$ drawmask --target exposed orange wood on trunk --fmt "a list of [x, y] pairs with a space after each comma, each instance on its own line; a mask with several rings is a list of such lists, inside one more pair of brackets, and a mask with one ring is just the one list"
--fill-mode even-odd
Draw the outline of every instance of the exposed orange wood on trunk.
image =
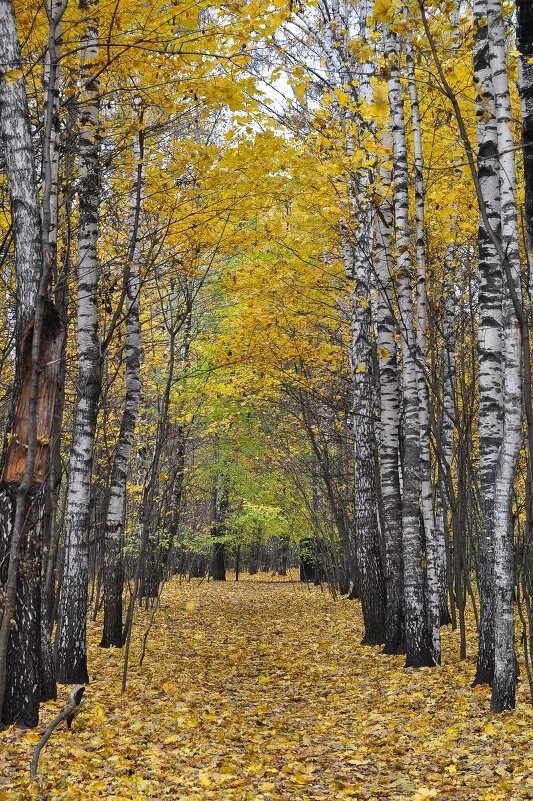
[[[53, 414], [59, 369], [59, 361], [63, 336], [63, 326], [52, 304], [47, 304], [42, 337], [37, 429], [37, 451], [33, 477], [33, 481], [40, 484], [45, 480], [48, 461]], [[21, 377], [11, 431], [8, 436], [8, 441], [1, 479], [3, 483], [17, 484], [21, 481], [25, 470], [28, 446], [29, 410], [29, 401], [31, 382], [31, 354], [33, 331], [33, 318], [24, 329], [22, 348], [22, 363]]]

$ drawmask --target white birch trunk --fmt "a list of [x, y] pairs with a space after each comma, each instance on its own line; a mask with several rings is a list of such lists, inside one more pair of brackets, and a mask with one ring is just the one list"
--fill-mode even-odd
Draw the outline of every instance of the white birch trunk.
[[[6, 169], [15, 244], [16, 304], [16, 371], [12, 396], [14, 401], [21, 381], [22, 332], [35, 312], [42, 267], [41, 226], [27, 95], [12, 3], [8, 0], [0, 0], [0, 125]], [[32, 727], [38, 723], [40, 661], [39, 654], [40, 626], [40, 605], [36, 580], [39, 574], [36, 562], [36, 541], [30, 521], [20, 519], [18, 525], [14, 509], [19, 507], [25, 517], [26, 497], [16, 499], [22, 488], [3, 486], [0, 490], [0, 578], [2, 582], [3, 606], [0, 631], [0, 719], [7, 724], [15, 722]]]
[[[481, 219], [478, 238], [480, 280], [478, 345], [479, 353], [479, 408], [480, 480], [482, 515], [478, 560], [479, 564], [480, 618], [478, 656], [474, 684], [492, 683], [494, 671], [494, 545], [493, 534], [496, 467], [503, 434], [502, 312], [502, 267], [492, 240]], [[490, 225], [497, 236], [501, 235], [498, 145], [494, 91], [490, 61], [486, 9], [486, 0], [476, 0], [474, 7], [475, 41], [474, 48], [474, 76], [476, 95], [479, 182]]]
[[90, 14], [96, 3], [84, 0], [79, 7], [88, 14], [86, 35], [82, 53], [81, 78], [82, 83], [79, 144], [79, 225], [78, 248], [77, 339], [79, 363], [78, 393], [75, 411], [69, 477], [64, 571], [59, 611], [57, 638], [57, 657], [58, 681], [65, 683], [85, 683], [88, 679], [86, 661], [86, 617], [88, 568], [89, 510], [94, 438], [101, 383], [101, 352], [98, 329], [97, 291], [100, 273], [97, 251], [99, 187], [99, 153], [100, 149], [98, 84], [94, 76], [95, 65], [98, 57], [98, 32], [96, 20]]
[[[374, 418], [376, 405], [375, 386], [372, 368], [373, 360], [371, 302], [374, 208], [371, 197], [372, 175], [366, 168], [356, 173], [348, 169], [348, 216], [341, 226], [341, 236], [347, 276], [354, 281], [350, 299], [352, 338], [350, 358], [352, 369], [354, 447], [355, 451], [354, 522], [356, 534], [356, 552], [360, 583], [360, 592], [365, 630], [363, 644], [382, 644], [385, 639], [385, 592], [377, 512], [376, 461], [376, 445]], [[370, 100], [372, 64], [356, 64], [350, 47], [348, 15], [341, 12], [337, 1], [331, 3], [330, 19], [326, 8], [324, 14], [326, 25], [326, 45], [332, 82], [354, 100]], [[339, 117], [345, 122], [346, 148], [348, 160], [354, 155], [352, 127], [356, 128], [360, 147], [364, 147], [363, 121], [346, 105], [339, 109]], [[372, 3], [363, 1], [358, 8], [357, 31], [362, 40], [366, 39], [367, 21], [372, 9]]]
[[520, 299], [520, 265], [514, 140], [511, 127], [513, 123], [508, 80], [504, 25], [500, 0], [487, 0], [487, 13], [490, 61], [492, 71], [496, 114], [500, 171], [501, 223], [502, 248], [507, 256], [509, 272], [504, 283], [503, 324], [503, 348], [504, 370], [503, 397], [503, 440], [498, 459], [494, 507], [494, 672], [491, 707], [496, 712], [515, 707], [516, 663], [514, 636], [514, 562], [512, 516], [512, 497], [515, 472], [522, 436], [521, 342], [519, 324], [513, 307], [512, 292]]
[[400, 339], [402, 351], [403, 376], [404, 442], [403, 496], [402, 524], [403, 540], [405, 615], [407, 666], [430, 666], [435, 664], [432, 641], [428, 631], [425, 596], [424, 554], [419, 515], [420, 472], [419, 399], [416, 360], [416, 341], [415, 337], [411, 279], [413, 268], [410, 251], [409, 204], [408, 188], [409, 182], [403, 94], [400, 78], [397, 34], [386, 28], [384, 43], [388, 72], [388, 87], [392, 121], [392, 134], [394, 157], [394, 197], [397, 261]]
[[453, 477], [455, 420], [456, 416], [455, 389], [456, 360], [455, 353], [455, 322], [456, 308], [455, 285], [453, 277], [455, 266], [454, 257], [455, 247], [450, 244], [446, 250], [444, 263], [443, 300], [444, 311], [443, 328], [442, 382], [443, 390], [440, 435], [441, 450], [439, 462], [439, 468], [442, 496], [437, 499], [438, 525], [440, 533], [439, 546], [444, 548], [443, 565], [444, 597], [441, 596], [441, 623], [449, 623], [451, 619], [448, 607], [446, 590], [449, 568], [446, 563], [446, 538], [448, 534], [448, 492], [451, 488]]
[[[427, 301], [426, 278], [427, 262], [425, 240], [425, 195], [423, 153], [421, 124], [412, 44], [408, 42], [406, 48], [409, 92], [413, 133], [416, 228], [417, 317], [416, 334], [416, 360], [419, 412], [420, 440], [420, 502], [425, 535], [428, 627], [433, 649], [433, 658], [436, 664], [440, 663], [440, 617], [441, 595], [446, 593], [446, 568], [444, 544], [439, 541], [441, 533], [436, 525], [435, 506], [431, 473], [429, 387], [426, 379], [427, 369], [426, 357], [427, 345]], [[444, 565], [439, 562], [444, 555]]]
[[[384, 529], [386, 560], [386, 592], [387, 598], [384, 652], [389, 653], [402, 653], [405, 648], [403, 583], [402, 536], [402, 505], [399, 470], [400, 388], [399, 384], [397, 344], [396, 339], [398, 328], [395, 317], [393, 302], [394, 296], [392, 278], [393, 263], [392, 250], [393, 212], [391, 194], [391, 171], [382, 167], [380, 171], [382, 197], [376, 211], [375, 224], [375, 247], [374, 264], [377, 286], [376, 319], [380, 394], [380, 426], [379, 449], [381, 490], [384, 510]], [[386, 145], [391, 146], [387, 138]]]
[[130, 241], [128, 257], [129, 265], [126, 292], [125, 375], [126, 387], [124, 407], [111, 476], [111, 484], [106, 519], [105, 540], [104, 595], [104, 622], [101, 647], [122, 646], [122, 532], [125, 508], [126, 490], [132, 446], [138, 416], [141, 393], [140, 365], [141, 359], [141, 338], [139, 314], [140, 288], [140, 268], [141, 258], [139, 237], [142, 197], [144, 148], [142, 130], [134, 142], [134, 176], [130, 204]]

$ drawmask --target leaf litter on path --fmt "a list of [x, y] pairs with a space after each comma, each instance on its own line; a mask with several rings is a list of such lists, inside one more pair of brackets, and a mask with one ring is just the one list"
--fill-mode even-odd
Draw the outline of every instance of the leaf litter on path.
[[403, 657], [384, 656], [379, 649], [361, 646], [362, 628], [359, 604], [298, 583], [261, 576], [223, 583], [169, 583], [150, 635], [143, 667], [138, 666], [142, 637], [151, 613], [139, 612], [135, 623], [128, 689], [120, 695], [122, 651], [99, 649], [100, 623], [92, 625], [89, 634], [89, 671], [92, 679], [71, 732], [58, 728], [41, 755], [38, 781], [28, 780], [30, 758], [39, 732], [64, 703], [69, 688], [60, 686], [58, 701], [43, 706], [40, 730], [27, 732], [11, 728], [0, 734], [0, 801], [93, 801], [332, 801], [339, 799], [410, 801], [449, 799], [456, 801], [523, 801], [533, 798], [532, 710], [521, 685], [517, 712], [496, 716], [489, 715], [489, 689], [469, 687], [474, 671], [475, 639], [470, 631], [470, 660], [459, 662], [457, 634], [444, 629], [443, 668], [405, 671]]

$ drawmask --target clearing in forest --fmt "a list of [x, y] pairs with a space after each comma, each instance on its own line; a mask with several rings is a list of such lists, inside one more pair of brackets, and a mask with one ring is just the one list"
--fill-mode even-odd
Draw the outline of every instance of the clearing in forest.
[[[136, 621], [127, 693], [120, 695], [122, 652], [99, 650], [100, 622], [90, 628], [90, 687], [71, 732], [58, 728], [41, 755], [38, 782], [30, 783], [28, 773], [32, 750], [43, 728], [29, 732], [10, 729], [0, 734], [0, 801], [19, 801], [33, 799], [172, 801], [267, 801], [353, 799], [488, 801], [533, 799], [533, 757], [530, 746], [533, 715], [522, 683], [516, 713], [490, 716], [488, 688], [469, 688], [475, 665], [473, 640], [468, 662], [458, 662], [458, 637], [448, 630], [444, 635], [444, 666], [438, 669], [404, 670], [402, 657], [383, 656], [379, 649], [360, 646], [362, 628], [359, 605], [344, 599], [334, 600], [327, 591], [264, 575], [225, 583], [172, 583], [166, 587], [142, 667], [138, 665], [141, 641], [150, 614], [142, 613]], [[65, 700], [68, 688], [61, 687], [59, 700], [43, 707], [42, 724], [48, 722]]]

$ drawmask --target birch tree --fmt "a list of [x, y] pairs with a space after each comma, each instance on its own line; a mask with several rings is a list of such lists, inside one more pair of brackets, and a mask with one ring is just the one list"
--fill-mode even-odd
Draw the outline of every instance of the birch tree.
[[[381, 198], [376, 210], [375, 223], [375, 244], [374, 267], [377, 286], [376, 315], [377, 346], [379, 370], [380, 400], [380, 420], [379, 453], [381, 489], [384, 509], [384, 528], [386, 559], [386, 594], [387, 598], [384, 653], [402, 653], [405, 647], [403, 583], [402, 532], [402, 504], [399, 469], [401, 395], [399, 382], [397, 337], [398, 329], [393, 301], [394, 297], [392, 276], [393, 264], [392, 244], [394, 219], [391, 192], [391, 170], [383, 165], [380, 170], [381, 184]], [[390, 152], [392, 144], [388, 135], [384, 145]]]
[[80, 9], [86, 16], [86, 29], [82, 46], [79, 151], [79, 208], [77, 314], [77, 339], [79, 363], [78, 391], [74, 420], [70, 461], [64, 571], [57, 632], [57, 659], [58, 681], [65, 683], [84, 683], [88, 681], [86, 658], [86, 610], [87, 604], [89, 513], [94, 438], [101, 385], [101, 348], [98, 333], [97, 294], [100, 272], [97, 250], [98, 237], [99, 169], [100, 136], [99, 129], [99, 92], [97, 76], [98, 54], [98, 29], [95, 15], [96, 3], [92, 0], [81, 0]]
[[[503, 433], [502, 338], [502, 267], [490, 234], [481, 218], [478, 237], [480, 282], [479, 297], [480, 312], [479, 331], [479, 389], [480, 475], [482, 510], [482, 525], [479, 543], [480, 555], [479, 579], [480, 599], [480, 623], [477, 668], [474, 684], [492, 683], [494, 668], [494, 620], [493, 597], [494, 554], [493, 533], [494, 495], [497, 461]], [[478, 155], [478, 179], [490, 225], [497, 237], [501, 236], [498, 144], [493, 79], [489, 54], [489, 43], [485, 0], [477, 0], [474, 7], [475, 42], [474, 47], [474, 77], [476, 92]]]
[[522, 435], [521, 343], [519, 322], [516, 315], [513, 300], [520, 299], [520, 263], [516, 190], [515, 150], [512, 129], [512, 116], [507, 67], [505, 31], [500, 0], [487, 0], [487, 16], [490, 66], [493, 80], [498, 150], [500, 169], [499, 180], [501, 204], [501, 245], [506, 258], [502, 318], [503, 340], [503, 438], [497, 460], [494, 511], [494, 671], [491, 710], [498, 712], [515, 706], [516, 664], [514, 638], [514, 566], [512, 512], [513, 484]]
[[[59, 207], [60, 119], [60, 64], [62, 29], [62, 20], [67, 7], [67, 0], [54, 0], [48, 12], [48, 37], [44, 68], [44, 106], [43, 121], [44, 129], [42, 163], [42, 243], [43, 259], [49, 273], [51, 282], [55, 284], [57, 307], [65, 328], [65, 314], [61, 315], [61, 310], [64, 305], [57, 296], [65, 297], [65, 289], [56, 289], [60, 283], [57, 266]], [[60, 451], [61, 423], [64, 400], [64, 381], [66, 366], [65, 344], [62, 345], [57, 372], [58, 382], [51, 430], [49, 468], [44, 491], [43, 507], [40, 520], [42, 545], [40, 602], [41, 650], [40, 691], [41, 701], [56, 698], [55, 666], [51, 638], [52, 628], [50, 594], [47, 590], [46, 578], [51, 556], [54, 561], [54, 549], [58, 534], [56, 530], [56, 508], [60, 478]]]
[[393, 178], [400, 329], [402, 357], [404, 435], [402, 518], [406, 648], [407, 666], [430, 666], [435, 664], [434, 648], [435, 636], [428, 629], [425, 595], [424, 552], [419, 516], [420, 476], [420, 415], [416, 357], [416, 346], [412, 297], [409, 213], [409, 181], [403, 91], [400, 80], [398, 39], [395, 32], [387, 25], [384, 34], [384, 48], [388, 77], [389, 104], [391, 109], [394, 162]]
[[[348, 166], [347, 187], [349, 217], [341, 224], [341, 235], [346, 275], [354, 282], [350, 300], [352, 341], [350, 357], [352, 373], [354, 446], [355, 450], [354, 519], [356, 534], [356, 549], [365, 632], [363, 642], [370, 645], [383, 643], [385, 639], [385, 589], [381, 559], [377, 513], [376, 460], [376, 441], [374, 423], [376, 405], [373, 360], [371, 302], [374, 206], [371, 196], [372, 176], [370, 154], [366, 153], [367, 162], [359, 172]], [[329, 7], [324, 2], [321, 6], [332, 79], [353, 103], [371, 100], [371, 63], [365, 60], [357, 65], [349, 45], [350, 21], [348, 6], [342, 13], [338, 2]], [[364, 154], [365, 124], [350, 110], [348, 100], [340, 112], [344, 125], [348, 162], [354, 158], [356, 145]], [[357, 32], [362, 42], [366, 42], [368, 21], [372, 8], [371, 2], [364, 2], [357, 9]]]
[[427, 260], [425, 240], [425, 196], [423, 150], [419, 104], [412, 44], [407, 42], [406, 55], [413, 136], [414, 166], [416, 263], [417, 282], [416, 301], [417, 305], [416, 324], [416, 359], [420, 436], [420, 503], [425, 537], [428, 628], [432, 639], [433, 657], [435, 663], [440, 663], [440, 624], [442, 597], [446, 595], [446, 559], [445, 544], [441, 540], [444, 533], [436, 524], [431, 468], [429, 391], [427, 379], [427, 294], [426, 282]]
[[[40, 695], [40, 569], [41, 545], [37, 523], [39, 515], [39, 489], [45, 479], [48, 457], [50, 428], [57, 376], [53, 362], [62, 343], [62, 328], [54, 308], [48, 299], [49, 269], [48, 259], [43, 264], [42, 231], [26, 89], [13, 9], [10, 0], [4, 0], [0, 5], [0, 123], [6, 168], [15, 246], [15, 265], [17, 302], [15, 327], [16, 345], [15, 373], [9, 434], [3, 450], [0, 501], [3, 515], [0, 532], [1, 577], [4, 586], [2, 615], [0, 625], [0, 715], [4, 722], [32, 726], [37, 724]], [[47, 392], [39, 395], [43, 385]]]
[[114, 458], [106, 517], [105, 532], [104, 603], [104, 624], [101, 643], [102, 647], [120, 647], [122, 643], [122, 601], [123, 569], [121, 552], [127, 481], [133, 440], [139, 409], [141, 391], [140, 372], [141, 347], [139, 311], [140, 295], [140, 268], [141, 256], [139, 238], [141, 217], [144, 147], [144, 135], [141, 128], [134, 142], [134, 177], [130, 203], [130, 238], [126, 281], [125, 328], [125, 376], [126, 388], [122, 418]]

